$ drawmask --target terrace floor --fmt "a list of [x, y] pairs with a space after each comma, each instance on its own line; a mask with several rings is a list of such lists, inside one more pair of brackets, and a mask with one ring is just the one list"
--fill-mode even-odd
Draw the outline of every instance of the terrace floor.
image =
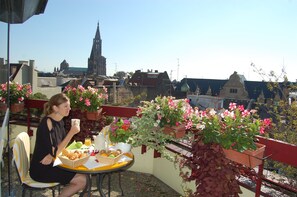
[[[130, 171], [126, 171], [121, 173], [122, 185], [124, 192], [124, 196], [129, 197], [181, 197], [181, 195], [174, 190], [163, 182], [157, 178], [150, 174]], [[21, 196], [22, 187], [21, 186], [18, 179], [15, 167], [11, 165], [10, 171], [11, 187], [11, 196], [16, 197]], [[2, 189], [0, 196], [8, 197], [8, 168], [7, 155], [5, 155], [4, 160], [4, 165], [1, 169], [1, 191]], [[267, 194], [271, 197], [297, 197], [297, 194], [290, 193], [278, 191], [263, 185], [261, 190]], [[118, 183], [118, 174], [116, 173], [111, 176], [111, 197], [117, 197], [121, 196], [121, 192]], [[33, 197], [47, 197], [52, 196], [51, 190], [37, 190], [33, 192]], [[241, 181], [251, 185], [253, 187], [255, 187], [255, 184], [249, 180], [241, 176]], [[91, 183], [93, 183], [92, 190], [96, 190], [96, 181], [94, 176]], [[104, 192], [107, 192], [107, 180], [106, 178], [103, 184], [103, 188]], [[91, 196], [96, 197], [100, 196], [99, 191], [93, 191]], [[276, 178], [275, 175], [268, 175], [268, 171], [263, 173], [267, 176], [272, 176]], [[78, 197], [79, 193], [73, 196]], [[29, 191], [27, 191], [27, 196], [29, 196]], [[244, 197], [248, 195], [239, 195]], [[250, 197], [250, 195], [247, 196]]]
[[[129, 171], [124, 171], [126, 172], [121, 173], [122, 185], [123, 190], [126, 197], [180, 197], [180, 194], [152, 175], [151, 174], [141, 173]], [[21, 196], [22, 187], [19, 182], [16, 171], [14, 165], [9, 169], [11, 169], [11, 196]], [[1, 172], [2, 187], [2, 194], [1, 196], [5, 197], [9, 196], [8, 193], [8, 179], [7, 156], [4, 159], [4, 165]], [[118, 174], [113, 174], [111, 178], [111, 197], [116, 197], [121, 196], [121, 192], [118, 183]], [[37, 190], [33, 192], [33, 196], [36, 197], [48, 196], [52, 196], [51, 190]], [[107, 180], [106, 178], [103, 184], [103, 188], [107, 193]], [[100, 196], [99, 191], [95, 191], [91, 193], [93, 197]], [[95, 183], [95, 176], [92, 181], [93, 185], [92, 190], [96, 190]], [[27, 191], [27, 196], [29, 195], [29, 191]], [[77, 194], [73, 196], [80, 196]]]

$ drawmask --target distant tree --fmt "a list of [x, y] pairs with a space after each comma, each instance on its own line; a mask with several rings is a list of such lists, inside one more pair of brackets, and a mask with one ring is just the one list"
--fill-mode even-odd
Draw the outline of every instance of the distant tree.
[[134, 72], [128, 72], [128, 76], [131, 76], [129, 77], [133, 76]]
[[118, 79], [122, 79], [126, 78], [126, 74], [127, 76], [126, 72], [122, 71], [118, 71], [118, 72], [114, 74], [114, 76], [120, 78]]
[[30, 99], [37, 99], [44, 100], [48, 100], [48, 99], [46, 95], [39, 92], [36, 93], [31, 95], [30, 94]]

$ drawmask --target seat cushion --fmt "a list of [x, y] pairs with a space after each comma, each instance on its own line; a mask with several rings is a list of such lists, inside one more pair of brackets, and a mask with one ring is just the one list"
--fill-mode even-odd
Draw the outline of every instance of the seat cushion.
[[60, 184], [55, 182], [49, 183], [38, 182], [32, 179], [29, 175], [29, 173], [23, 180], [23, 184], [24, 184], [31, 187], [38, 188], [44, 188], [53, 187], [58, 185]]

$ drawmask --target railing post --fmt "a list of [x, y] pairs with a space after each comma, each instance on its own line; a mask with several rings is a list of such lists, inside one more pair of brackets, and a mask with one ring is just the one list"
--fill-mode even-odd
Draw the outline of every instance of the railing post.
[[161, 157], [161, 153], [156, 150], [154, 150], [154, 158], [160, 158]]
[[263, 161], [261, 165], [259, 165], [258, 170], [258, 175], [256, 184], [255, 197], [260, 197], [261, 190], [262, 180], [264, 166], [264, 162]]
[[25, 100], [25, 107], [27, 110], [27, 132], [29, 135], [30, 136], [31, 121], [30, 120], [31, 115], [30, 110], [30, 106], [28, 106], [27, 102], [29, 101]]
[[146, 153], [147, 149], [146, 145], [142, 145], [141, 150], [141, 154], [142, 154]]

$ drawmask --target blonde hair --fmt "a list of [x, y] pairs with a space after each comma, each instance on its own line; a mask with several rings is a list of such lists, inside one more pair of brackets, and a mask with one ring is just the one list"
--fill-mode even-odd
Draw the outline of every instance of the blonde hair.
[[57, 94], [52, 96], [48, 102], [46, 104], [45, 102], [44, 109], [44, 115], [48, 115], [54, 112], [53, 107], [54, 106], [59, 106], [61, 104], [65, 103], [69, 101], [69, 98], [63, 93], [59, 93]]

